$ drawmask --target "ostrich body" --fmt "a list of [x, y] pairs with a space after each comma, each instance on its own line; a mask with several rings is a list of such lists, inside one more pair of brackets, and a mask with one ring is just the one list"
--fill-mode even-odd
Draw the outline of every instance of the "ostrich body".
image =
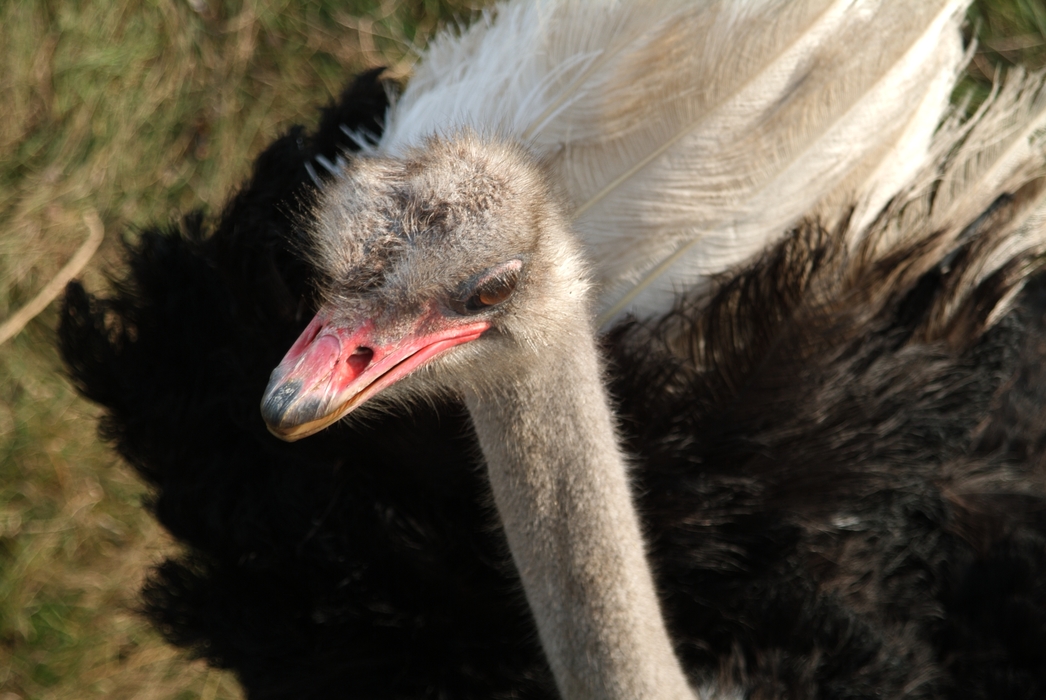
[[[416, 383], [423, 393], [449, 389], [464, 398], [489, 469], [495, 502], [559, 689], [565, 698], [685, 698], [687, 683], [663, 623], [598, 366], [583, 257], [586, 245], [606, 267], [624, 238], [633, 257], [662, 256], [689, 274], [661, 270], [669, 287], [705, 288], [710, 267], [705, 240], [724, 236], [734, 242], [722, 265], [766, 244], [775, 230], [766, 217], [779, 216], [778, 227], [834, 195], [801, 183], [772, 184], [800, 165], [812, 181], [857, 169], [869, 145], [844, 151], [820, 144], [833, 158], [811, 158], [803, 147], [787, 167], [768, 159], [773, 176], [755, 175], [723, 230], [697, 204], [705, 193], [696, 151], [707, 160], [707, 131], [757, 130], [766, 117], [757, 106], [752, 119], [724, 125], [715, 115], [734, 100], [710, 110], [691, 73], [705, 52], [677, 49], [663, 79], [651, 79], [654, 94], [639, 102], [621, 95], [628, 76], [649, 65], [649, 53], [693, 41], [690, 35], [745, 23], [745, 40], [765, 41], [768, 22], [799, 33], [798, 46], [779, 39], [768, 51], [778, 68], [760, 72], [739, 61], [739, 95], [758, 101], [777, 94], [783, 114], [795, 103], [797, 71], [816, 84], [840, 81], [813, 37], [863, 23], [860, 12], [831, 3], [767, 4], [745, 11], [714, 5], [608, 3], [587, 11], [565, 2], [499, 8], [505, 16], [434, 48], [427, 71], [440, 71], [449, 53], [461, 72], [439, 86], [439, 101], [426, 100], [433, 78], [423, 70], [416, 89], [408, 89], [373, 154], [333, 181], [317, 205], [312, 233], [313, 263], [328, 301], [274, 374], [262, 403], [265, 420], [277, 436], [296, 440], [338, 420], [379, 391], [396, 398]], [[958, 3], [939, 2], [918, 9], [918, 20], [894, 25], [921, 39], [901, 42], [902, 67], [953, 39]], [[490, 43], [508, 31], [531, 38], [522, 28], [536, 27], [538, 45], [519, 58], [521, 78], [510, 84], [497, 63], [511, 51], [485, 61]], [[925, 114], [884, 106], [881, 114], [904, 115], [917, 125], [900, 129], [900, 143], [914, 137], [926, 152]], [[833, 115], [826, 136], [809, 136], [802, 121], [794, 138], [833, 141], [837, 131], [854, 134], [845, 117]], [[634, 267], [600, 271], [600, 290], [614, 290], [617, 277], [636, 277]], [[636, 302], [642, 312], [664, 314], [672, 307], [661, 297]], [[564, 53], [557, 33], [581, 26], [587, 31]], [[862, 184], [873, 201], [891, 178], [879, 175]], [[767, 188], [782, 206], [770, 216], [764, 210]], [[929, 61], [931, 75], [951, 67], [951, 50], [940, 64]], [[454, 129], [484, 129], [501, 139], [457, 133]], [[752, 144], [748, 168], [761, 167], [759, 148]], [[900, 7], [876, 8], [885, 25]], [[493, 94], [501, 94], [497, 115], [488, 114]], [[905, 69], [880, 70], [888, 83]], [[683, 92], [670, 98], [655, 92], [675, 87]], [[530, 64], [545, 61], [559, 68], [536, 70]], [[740, 197], [728, 188], [719, 197]], [[744, 57], [743, 41], [732, 49]]]
[[[338, 125], [371, 130], [386, 104], [373, 74], [351, 87], [310, 138], [291, 133], [259, 158], [253, 178], [223, 213], [213, 234], [199, 217], [166, 232], [149, 232], [129, 252], [131, 270], [112, 298], [92, 300], [73, 286], [63, 315], [62, 350], [84, 393], [107, 406], [106, 433], [156, 488], [156, 515], [193, 551], [160, 567], [145, 592], [150, 612], [171, 639], [237, 671], [252, 697], [327, 697], [350, 690], [363, 697], [552, 697], [548, 660], [563, 692], [630, 693], [665, 672], [680, 680], [673, 645], [693, 682], [755, 697], [1034, 697], [1044, 689], [1046, 554], [1040, 412], [1045, 308], [1034, 258], [1041, 247], [1034, 133], [1043, 116], [1035, 81], [1017, 78], [971, 122], [949, 121], [933, 135], [946, 98], [902, 101], [915, 111], [852, 160], [847, 182], [809, 193], [811, 219], [797, 224], [789, 207], [747, 244], [710, 263], [662, 320], [620, 324], [603, 342], [612, 364], [601, 377], [591, 307], [612, 313], [629, 278], [608, 268], [554, 148], [544, 153], [505, 128], [474, 135], [461, 120], [437, 139], [388, 137], [311, 194], [309, 169], [357, 147]], [[297, 438], [335, 421], [347, 409], [427, 398], [406, 414], [381, 409], [288, 446], [267, 435], [256, 406], [269, 372], [302, 329], [301, 302], [315, 276], [320, 312], [273, 376], [264, 410], [274, 431]], [[530, 404], [558, 430], [580, 430], [592, 446], [566, 467], [559, 446], [547, 462], [548, 433], [511, 408]], [[671, 637], [660, 623], [627, 486], [612, 414], [620, 429]], [[474, 426], [515, 567], [509, 566], [475, 469]], [[405, 338], [460, 342], [423, 363], [396, 366]], [[954, 57], [953, 14], [942, 12], [927, 43]], [[548, 368], [547, 334], [558, 332], [579, 357]], [[955, 70], [948, 60], [929, 69], [936, 96], [947, 95]], [[303, 221], [312, 232], [310, 263], [295, 258], [294, 231]], [[605, 571], [607, 555], [577, 546], [603, 543], [630, 565]], [[540, 528], [513, 517], [553, 503]], [[514, 176], [492, 188], [507, 198], [474, 196], [505, 171]], [[808, 17], [839, 21], [839, 5], [826, 4]], [[493, 369], [499, 351], [515, 359], [507, 378]], [[572, 399], [560, 370], [586, 377]], [[553, 593], [579, 580], [589, 586], [576, 598]], [[520, 319], [564, 295], [535, 325]], [[631, 307], [654, 317], [663, 297]], [[626, 616], [645, 605], [651, 612], [632, 628]], [[334, 349], [349, 355], [326, 380]], [[474, 228], [497, 211], [504, 225]], [[286, 210], [316, 197], [293, 221]], [[468, 261], [453, 242], [476, 247]], [[607, 542], [608, 529], [635, 539]], [[569, 532], [580, 519], [596, 531]], [[911, 154], [901, 166], [885, 152]], [[210, 387], [204, 398], [185, 387]]]

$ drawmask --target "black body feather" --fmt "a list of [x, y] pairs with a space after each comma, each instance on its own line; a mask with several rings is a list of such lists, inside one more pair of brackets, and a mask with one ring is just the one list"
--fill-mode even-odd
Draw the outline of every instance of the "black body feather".
[[[756, 698], [1046, 698], [1046, 491], [1044, 487], [1046, 279], [1032, 278], [1009, 314], [985, 332], [927, 339], [924, 326], [962, 262], [955, 259], [882, 296], [889, 270], [872, 266], [854, 279], [854, 261], [836, 248], [839, 237], [812, 224], [801, 227], [747, 268], [723, 278], [711, 298], [683, 300], [676, 314], [656, 324], [624, 323], [606, 338], [612, 381], [666, 616], [686, 667], [698, 680], [716, 677]], [[483, 467], [463, 407], [447, 404], [340, 425], [292, 445], [268, 435], [257, 406], [269, 374], [308, 320], [309, 273], [295, 252], [297, 229], [312, 191], [306, 163], [354, 148], [339, 126], [377, 131], [386, 106], [385, 88], [373, 71], [351, 85], [312, 135], [295, 128], [259, 156], [253, 176], [214, 224], [200, 214], [143, 234], [127, 248], [128, 271], [108, 298], [93, 298], [71, 284], [62, 314], [60, 349], [81, 392], [107, 409], [101, 431], [155, 489], [150, 508], [191, 553], [158, 566], [143, 592], [144, 610], [171, 641], [237, 673], [251, 698], [554, 698], [555, 690], [489, 497]], [[970, 294], [956, 321], [978, 329], [1009, 286], [991, 278]]]

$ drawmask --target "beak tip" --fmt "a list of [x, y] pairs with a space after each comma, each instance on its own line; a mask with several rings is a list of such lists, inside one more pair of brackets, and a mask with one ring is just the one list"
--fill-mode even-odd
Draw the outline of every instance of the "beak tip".
[[321, 396], [309, 396], [303, 390], [303, 382], [299, 379], [282, 380], [274, 378], [265, 391], [261, 404], [261, 413], [270, 433], [284, 441], [292, 442], [312, 434], [330, 422], [327, 418], [330, 413], [327, 401]]
[[293, 415], [301, 412], [300, 408], [296, 411], [294, 405], [302, 390], [302, 382], [296, 379], [281, 381], [274, 378], [266, 389], [261, 402], [261, 414], [267, 424], [272, 428], [284, 428], [293, 422]]

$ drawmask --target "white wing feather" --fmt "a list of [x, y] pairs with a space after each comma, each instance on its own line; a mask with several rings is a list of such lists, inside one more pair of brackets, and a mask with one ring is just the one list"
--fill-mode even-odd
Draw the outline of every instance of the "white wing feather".
[[[937, 254], [922, 256], [920, 263], [924, 267], [945, 259], [959, 245], [982, 245], [980, 253], [972, 258], [977, 263], [966, 268], [956, 289], [972, 291], [983, 281], [1015, 260], [1032, 260], [1046, 251], [1046, 73], [1028, 74], [1016, 68], [973, 116], [966, 120], [956, 113], [940, 127], [931, 145], [928, 166], [918, 173], [871, 230], [876, 244], [875, 255], [884, 255], [898, 246], [910, 245], [920, 239], [933, 237]], [[991, 213], [993, 203], [1002, 196], [1010, 199], [1006, 222], [994, 221], [991, 240], [972, 240], [979, 234], [978, 220]], [[949, 307], [939, 310], [940, 321], [930, 326], [941, 328], [964, 296], [958, 293]], [[1015, 283], [1010, 298], [1021, 289], [1026, 271], [1019, 269], [1011, 271]], [[1006, 302], [993, 308], [989, 323], [1003, 315], [1009, 309]], [[919, 274], [924, 270], [915, 268], [910, 274]]]

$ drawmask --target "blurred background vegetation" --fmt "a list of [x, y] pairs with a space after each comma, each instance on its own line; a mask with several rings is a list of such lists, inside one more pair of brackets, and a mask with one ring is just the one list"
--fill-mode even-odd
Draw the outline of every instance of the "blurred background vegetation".
[[[0, 4], [0, 322], [40, 292], [85, 239], [85, 216], [98, 212], [107, 236], [82, 276], [90, 290], [105, 287], [104, 271], [119, 267], [119, 238], [151, 222], [165, 221], [197, 206], [217, 211], [246, 173], [255, 154], [292, 123], [312, 123], [317, 108], [335, 96], [348, 76], [367, 66], [386, 65], [395, 76], [408, 76], [418, 51], [440, 25], [469, 18], [483, 0], [309, 0], [3, 0]], [[77, 397], [64, 377], [54, 346], [55, 303], [0, 348], [0, 700], [71, 698], [215, 699], [241, 697], [234, 679], [170, 649], [135, 613], [137, 587], [149, 566], [175, 546], [139, 507], [145, 489], [95, 435], [96, 409]], [[957, 95], [973, 92], [975, 101], [986, 96], [995, 72], [1019, 63], [1035, 70], [1046, 65], [1046, 6], [1042, 0], [983, 0], [971, 8], [967, 32], [978, 36], [979, 48]]]

